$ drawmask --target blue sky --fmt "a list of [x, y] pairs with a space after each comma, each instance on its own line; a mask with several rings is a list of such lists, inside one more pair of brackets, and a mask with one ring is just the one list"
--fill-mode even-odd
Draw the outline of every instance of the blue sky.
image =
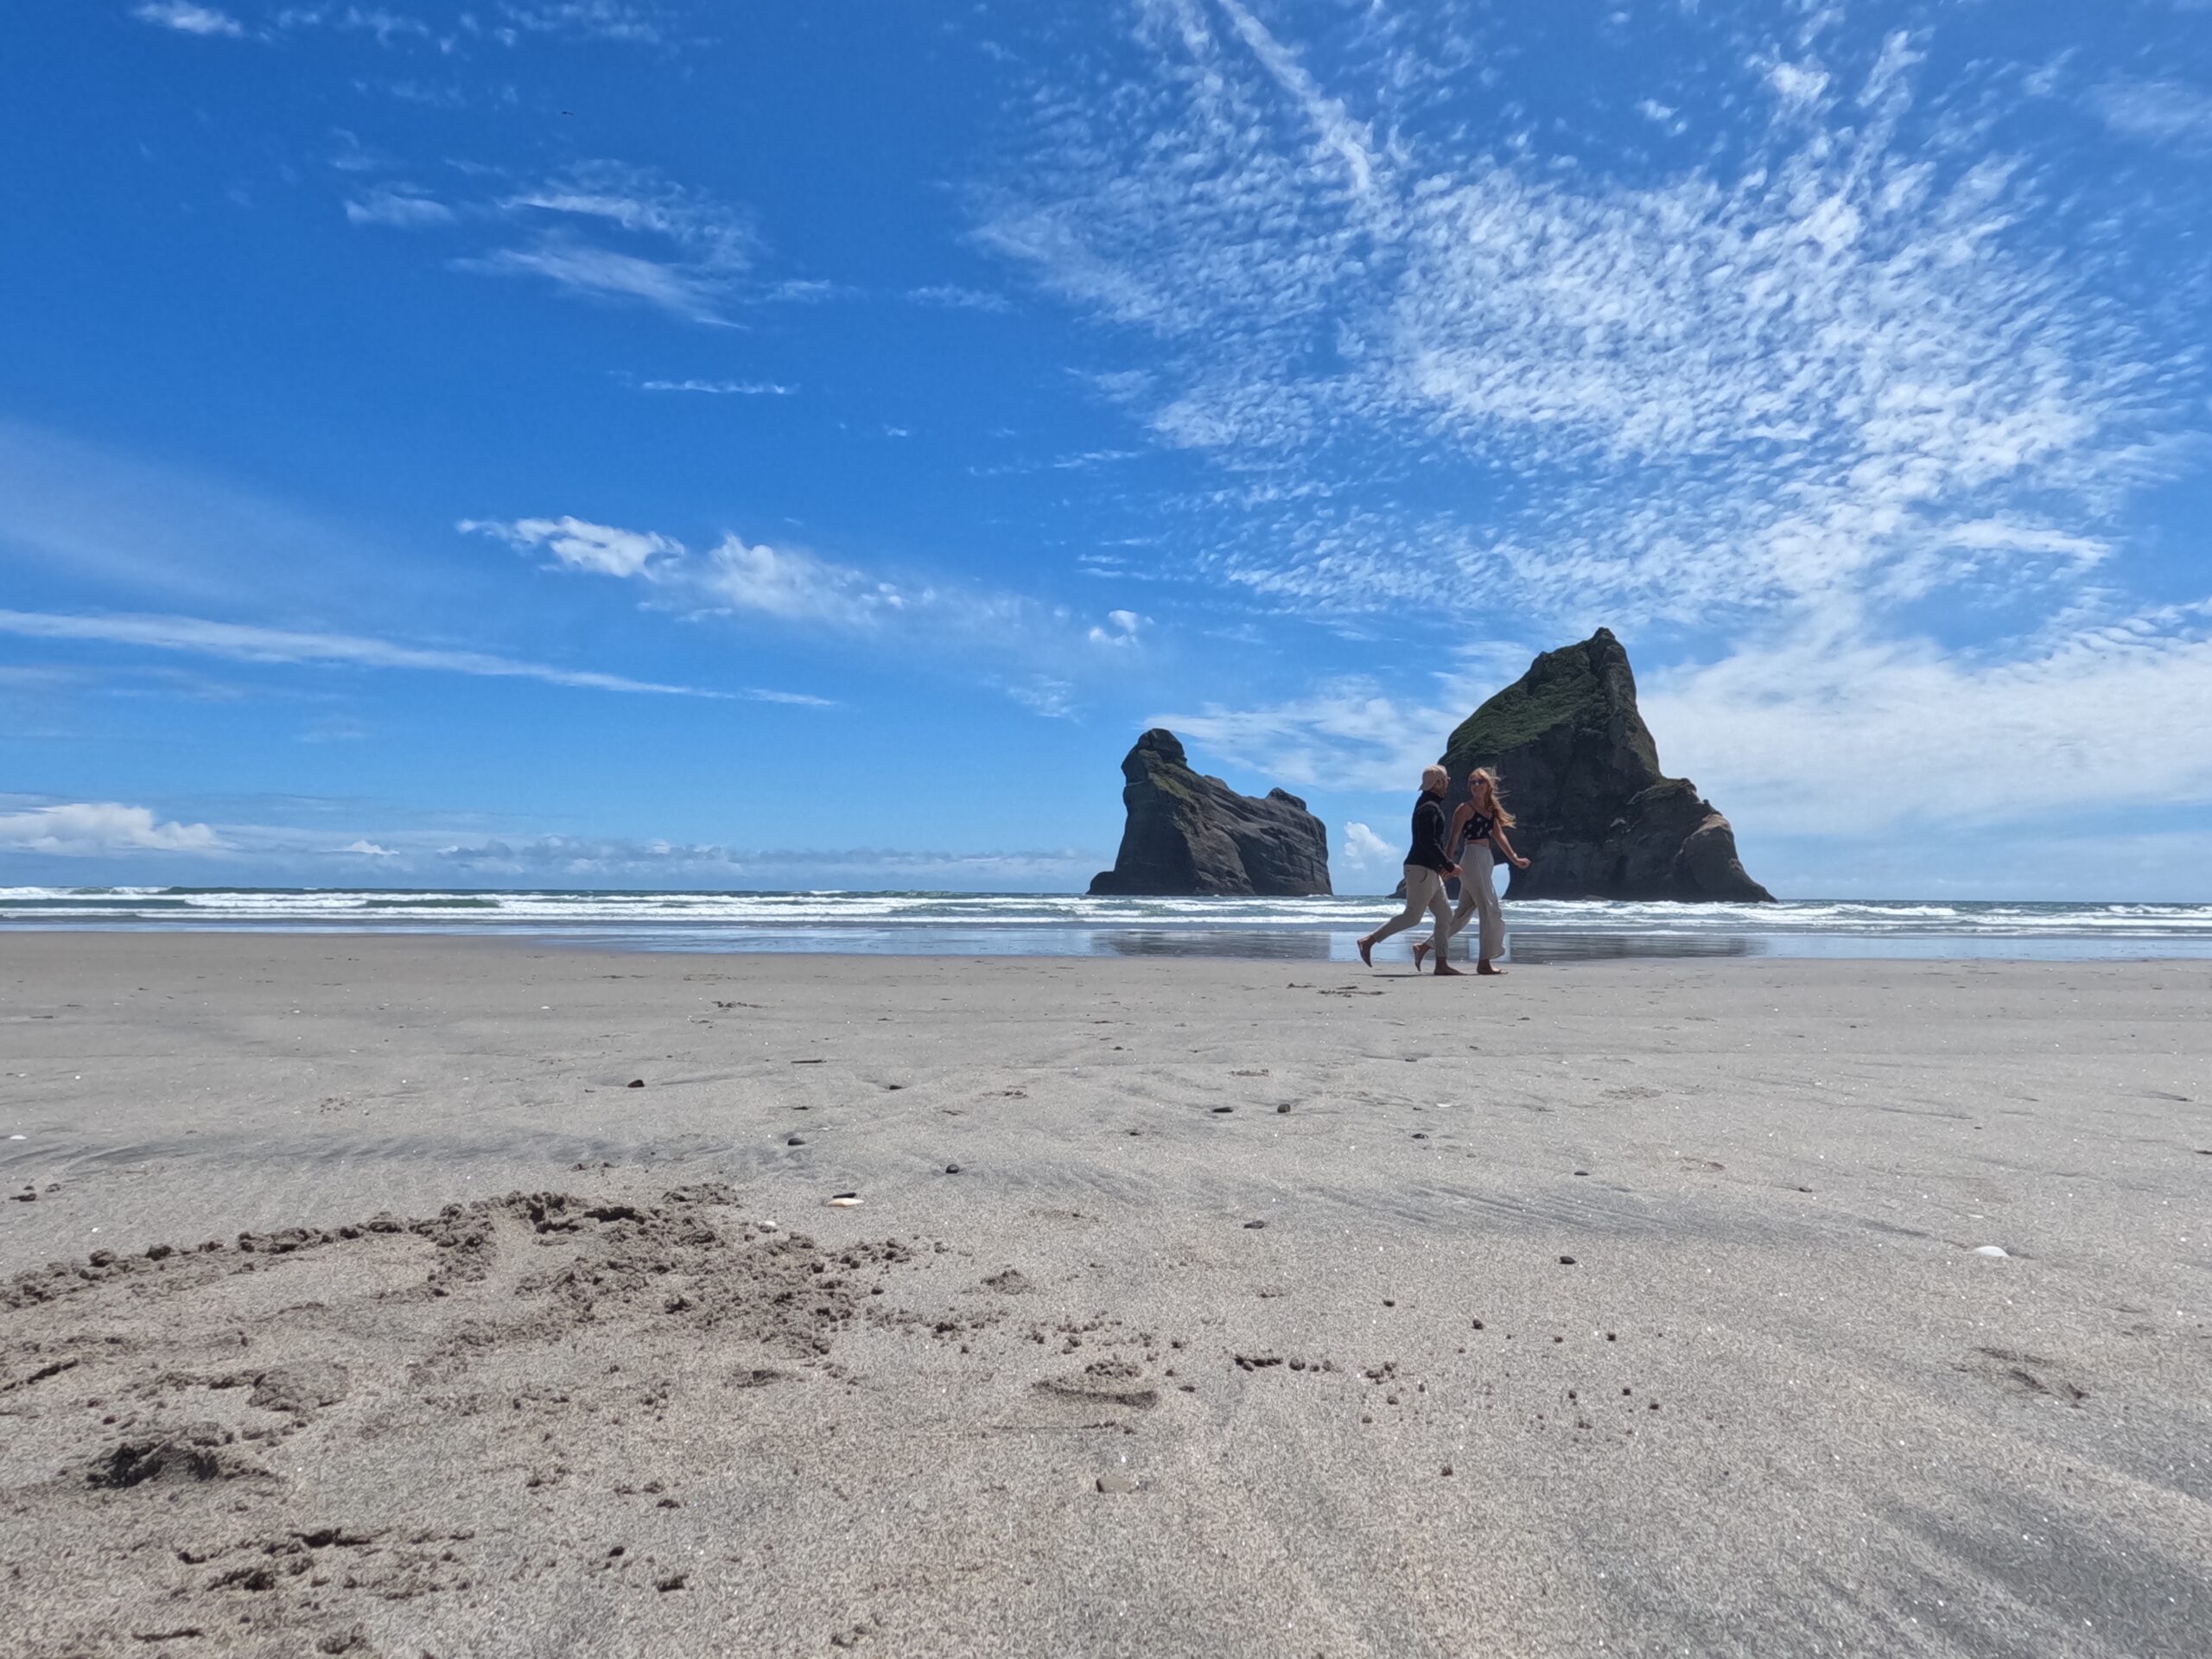
[[1232, 784], [1302, 792], [1329, 823], [1340, 891], [1389, 885], [1410, 777], [1467, 711], [1543, 650], [1608, 624], [1630, 645], [1663, 760], [1732, 816], [1751, 870], [1784, 895], [2212, 897], [2212, 11], [2200, 0], [1435, 4], [1197, 0], [1053, 6], [482, 0], [469, 4], [35, 0], [10, 10], [0, 98], [0, 882], [1071, 887], [1113, 857], [1121, 755], [1142, 727], [1165, 722]]

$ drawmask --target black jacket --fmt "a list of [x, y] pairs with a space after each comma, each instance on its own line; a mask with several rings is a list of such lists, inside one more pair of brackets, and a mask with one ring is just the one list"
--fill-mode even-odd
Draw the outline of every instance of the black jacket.
[[1441, 798], [1424, 791], [1414, 809], [1411, 823], [1411, 848], [1404, 862], [1417, 865], [1441, 873], [1452, 865], [1443, 849], [1447, 824]]

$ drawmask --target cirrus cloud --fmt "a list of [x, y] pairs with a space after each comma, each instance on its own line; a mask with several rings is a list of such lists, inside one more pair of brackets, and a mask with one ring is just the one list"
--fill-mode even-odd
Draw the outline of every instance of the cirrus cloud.
[[[1103, 95], [1047, 74], [1035, 164], [978, 193], [977, 241], [1101, 324], [1129, 356], [1125, 403], [1160, 441], [1212, 460], [1221, 482], [1176, 501], [1202, 571], [1290, 611], [1329, 618], [1406, 610], [1465, 622], [1507, 607], [1551, 629], [1883, 610], [1948, 588], [2017, 594], [2064, 574], [2126, 492], [2170, 470], [2184, 396], [2158, 339], [2102, 281], [2103, 241], [2068, 223], [2031, 165], [1971, 136], [1952, 111], [1974, 87], [1920, 85], [1924, 52], [1905, 31], [1807, 55], [1812, 29], [1757, 48], [1710, 26], [1740, 57], [1732, 95], [1771, 118], [1739, 143], [1667, 166], [1603, 172], [1427, 100], [1433, 45], [1406, 32], [1332, 41], [1332, 75], [1237, 0], [1156, 0], [1133, 13], [1138, 70], [1109, 77]], [[2012, 525], [2002, 548], [1974, 543], [1975, 526]], [[2060, 258], [2024, 232], [2033, 224], [2067, 249]]]
[[576, 688], [635, 694], [818, 702], [789, 694], [757, 691], [734, 693], [645, 681], [593, 671], [565, 669], [471, 650], [416, 646], [366, 636], [264, 627], [187, 616], [107, 613], [73, 614], [0, 610], [0, 632], [48, 639], [83, 640], [197, 654], [243, 662], [427, 671], [498, 678], [520, 678]]
[[635, 581], [651, 605], [690, 617], [738, 617], [833, 632], [899, 638], [917, 647], [942, 650], [956, 645], [963, 659], [1027, 667], [1010, 678], [993, 672], [987, 681], [1033, 711], [1058, 718], [1073, 713], [1073, 686], [1051, 670], [1065, 668], [1081, 645], [1128, 650], [1139, 645], [1146, 619], [1128, 609], [1109, 610], [1101, 623], [1086, 627], [1067, 607], [1050, 606], [1020, 594], [960, 582], [881, 575], [799, 548], [752, 542], [732, 531], [708, 547], [694, 549], [672, 537], [566, 517], [461, 520], [456, 529], [551, 555], [561, 569]]
[[210, 37], [243, 37], [247, 32], [240, 22], [224, 11], [186, 0], [150, 0], [134, 8], [130, 15], [140, 21], [182, 33]]

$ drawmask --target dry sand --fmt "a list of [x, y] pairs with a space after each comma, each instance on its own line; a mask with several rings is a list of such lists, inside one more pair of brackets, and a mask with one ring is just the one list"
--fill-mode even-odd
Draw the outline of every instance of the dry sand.
[[2212, 1637], [2212, 964], [1632, 963], [1441, 982], [1330, 964], [619, 956], [510, 942], [19, 934], [0, 938], [0, 1650], [11, 1654], [700, 1655], [2203, 1655]]

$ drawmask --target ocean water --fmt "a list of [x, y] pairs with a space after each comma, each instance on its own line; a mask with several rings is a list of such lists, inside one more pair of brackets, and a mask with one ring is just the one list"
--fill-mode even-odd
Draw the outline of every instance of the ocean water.
[[[881, 892], [634, 892], [87, 887], [0, 887], [0, 934], [19, 930], [175, 930], [517, 936], [655, 950], [1063, 956], [1214, 956], [1320, 961], [1356, 959], [1353, 941], [1396, 908], [1382, 895], [1300, 899], [1090, 898], [1075, 895]], [[1897, 900], [1702, 906], [1547, 900], [1509, 905], [1510, 960], [1536, 963], [1624, 957], [1817, 957], [2087, 959], [2212, 957], [2212, 904], [1968, 902]], [[1414, 933], [1384, 945], [1385, 956], [1402, 952]]]

